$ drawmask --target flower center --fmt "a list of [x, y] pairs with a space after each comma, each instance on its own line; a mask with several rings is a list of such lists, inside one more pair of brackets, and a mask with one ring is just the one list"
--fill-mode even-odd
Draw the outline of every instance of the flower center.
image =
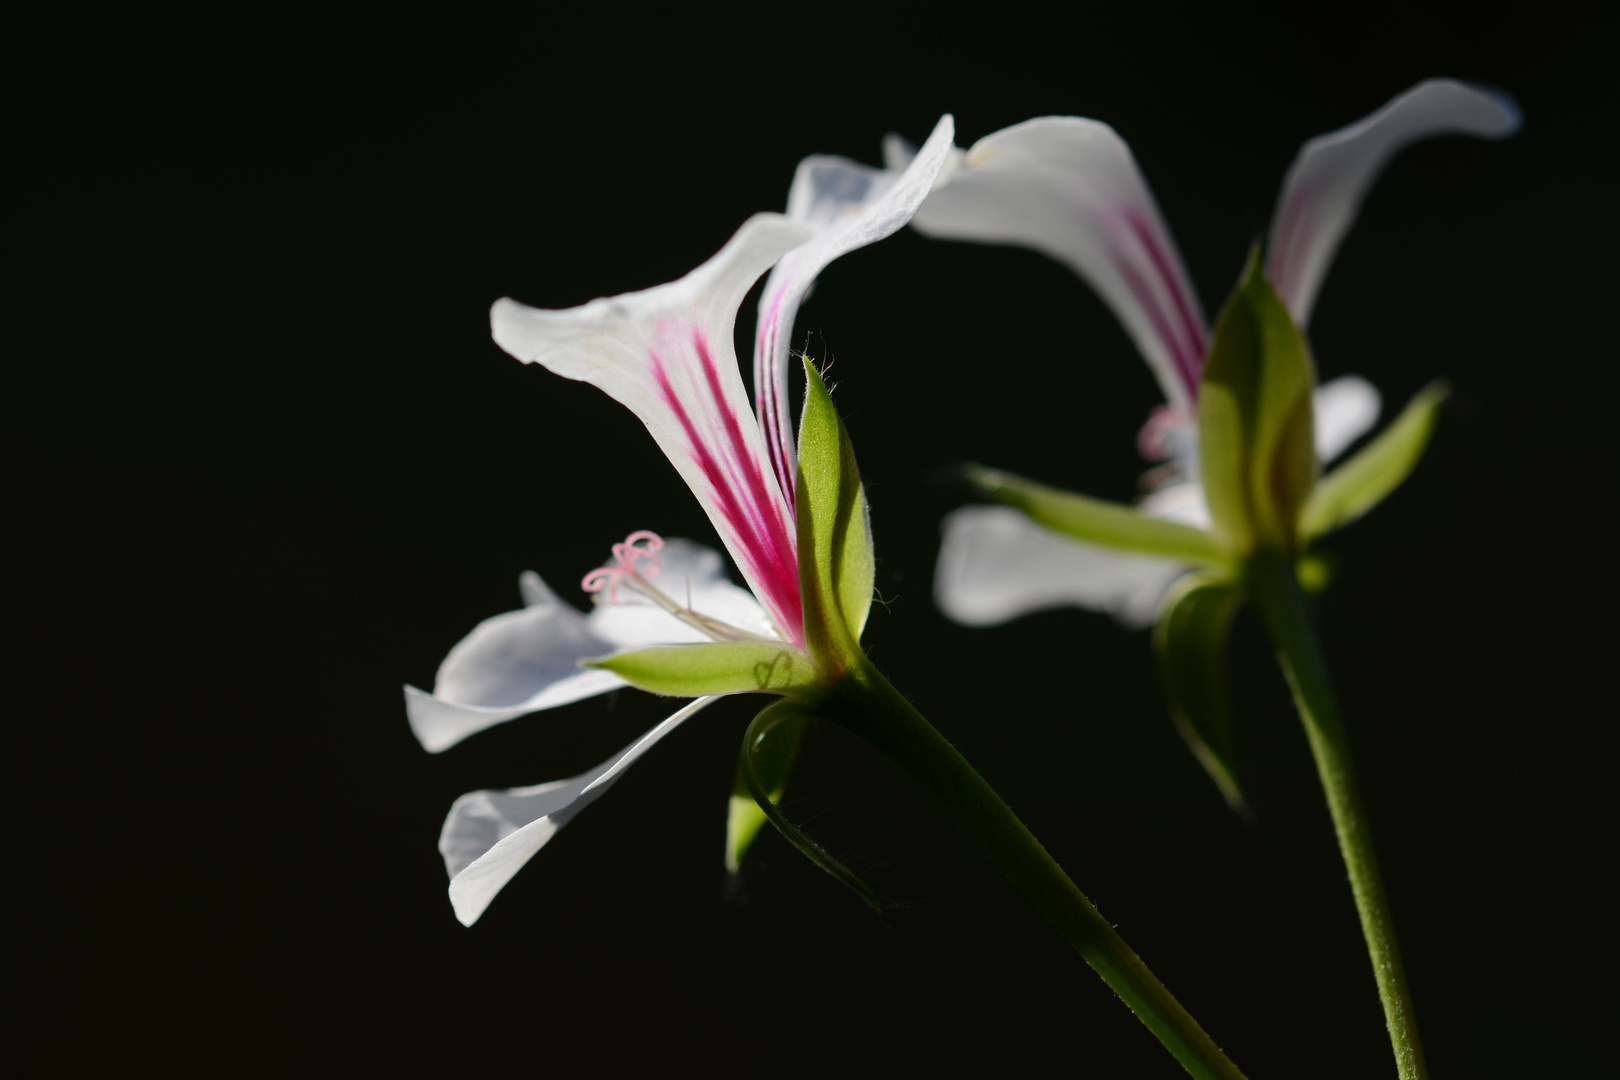
[[626, 602], [619, 596], [621, 588], [645, 598], [683, 622], [716, 641], [775, 640], [699, 613], [692, 608], [690, 582], [687, 582], [687, 604], [679, 604], [650, 581], [661, 572], [661, 564], [657, 554], [664, 546], [663, 538], [648, 530], [636, 530], [621, 542], [612, 545], [613, 561], [593, 570], [582, 579], [581, 587], [593, 596], [593, 602], [614, 604]]

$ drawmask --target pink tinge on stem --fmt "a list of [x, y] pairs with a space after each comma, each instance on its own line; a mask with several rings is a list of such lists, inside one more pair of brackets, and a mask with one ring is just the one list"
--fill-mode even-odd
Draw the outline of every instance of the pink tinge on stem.
[[720, 371], [702, 329], [691, 328], [691, 342], [702, 376], [698, 405], [708, 414], [701, 424], [672, 386], [666, 364], [657, 352], [649, 351], [652, 375], [660, 395], [677, 420], [695, 461], [714, 495], [721, 516], [732, 534], [729, 546], [763, 594], [759, 597], [782, 634], [794, 644], [802, 644], [802, 617], [795, 538], [780, 489], [772, 485], [756, 455], [750, 449], [740, 418], [726, 400]]
[[[1208, 331], [1192, 298], [1186, 294], [1172, 256], [1163, 250], [1149, 224], [1133, 207], [1122, 207], [1107, 219], [1113, 239], [1109, 251], [1110, 258], [1130, 292], [1168, 352], [1190, 401], [1196, 401], [1203, 363], [1208, 346]], [[1146, 256], [1146, 266], [1127, 249], [1131, 245]], [[1134, 245], [1123, 243], [1122, 232]]]

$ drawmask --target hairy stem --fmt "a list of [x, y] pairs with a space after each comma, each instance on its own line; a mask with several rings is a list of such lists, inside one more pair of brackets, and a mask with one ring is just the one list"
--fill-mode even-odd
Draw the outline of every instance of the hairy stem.
[[1410, 995], [1387, 899], [1345, 737], [1331, 689], [1324, 660], [1288, 557], [1282, 553], [1262, 552], [1256, 555], [1249, 570], [1249, 588], [1275, 645], [1311, 746], [1330, 810], [1372, 964], [1401, 1080], [1422, 1080], [1427, 1074]]

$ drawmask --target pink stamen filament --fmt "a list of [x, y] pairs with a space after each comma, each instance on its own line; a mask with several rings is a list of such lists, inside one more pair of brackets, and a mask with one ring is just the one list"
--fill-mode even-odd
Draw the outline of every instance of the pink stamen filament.
[[622, 603], [617, 593], [620, 585], [652, 602], [680, 620], [717, 641], [773, 640], [762, 635], [733, 626], [695, 611], [690, 607], [690, 582], [687, 583], [687, 605], [678, 604], [649, 580], [659, 574], [661, 566], [656, 554], [664, 545], [662, 538], [649, 530], [637, 530], [622, 542], [611, 545], [614, 562], [593, 570], [582, 579], [582, 589], [593, 594], [596, 603]]

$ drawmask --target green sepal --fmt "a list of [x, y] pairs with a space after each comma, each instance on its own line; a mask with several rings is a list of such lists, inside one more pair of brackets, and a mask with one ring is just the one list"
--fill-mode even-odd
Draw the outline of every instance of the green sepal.
[[728, 808], [725, 865], [728, 873], [738, 874], [744, 857], [768, 818], [752, 794], [745, 771], [750, 767], [749, 754], [759, 783], [773, 805], [779, 803], [797, 758], [806, 726], [806, 717], [794, 716], [777, 722], [761, 734], [755, 747], [746, 742], [741, 747]]
[[1353, 521], [1374, 507], [1405, 481], [1423, 455], [1437, 422], [1440, 409], [1451, 390], [1447, 382], [1436, 380], [1419, 392], [1393, 422], [1359, 451], [1321, 479], [1300, 513], [1299, 532], [1306, 542]]
[[806, 644], [818, 662], [838, 670], [848, 669], [861, 655], [858, 642], [873, 596], [875, 569], [867, 507], [852, 446], [820, 375], [806, 357], [806, 399], [801, 420], [796, 499], [797, 537]]
[[1162, 601], [1152, 637], [1163, 689], [1176, 727], [1232, 808], [1246, 817], [1248, 813], [1233, 763], [1229, 699], [1226, 680], [1225, 645], [1231, 622], [1244, 596], [1240, 587], [1229, 579], [1198, 573], [1182, 576]]
[[755, 641], [736, 641], [658, 646], [582, 661], [582, 665], [611, 671], [640, 689], [667, 695], [692, 696], [754, 692], [789, 693], [817, 682], [816, 666], [804, 651], [779, 642]]
[[739, 765], [743, 780], [758, 809], [787, 839], [813, 862], [856, 892], [874, 909], [881, 909], [881, 905], [873, 891], [856, 875], [845, 867], [785, 818], [778, 809], [771, 792], [769, 779], [762, 773], [760, 757], [769, 752], [765, 748], [773, 730], [791, 724], [801, 726], [813, 716], [805, 704], [794, 699], [786, 699], [772, 704], [755, 717], [745, 734]]
[[1315, 482], [1318, 468], [1314, 449], [1312, 391], [1315, 384], [1314, 365], [1305, 339], [1264, 275], [1255, 249], [1238, 286], [1217, 319], [1199, 393], [1199, 428], [1201, 477], [1215, 530], [1240, 558], [1260, 547], [1297, 551], [1296, 523]]
[[1213, 533], [1181, 523], [1152, 518], [1126, 505], [1049, 487], [1022, 477], [970, 463], [963, 469], [968, 479], [991, 497], [1023, 511], [1031, 519], [1055, 531], [1097, 545], [1204, 566], [1225, 567], [1231, 560]]

